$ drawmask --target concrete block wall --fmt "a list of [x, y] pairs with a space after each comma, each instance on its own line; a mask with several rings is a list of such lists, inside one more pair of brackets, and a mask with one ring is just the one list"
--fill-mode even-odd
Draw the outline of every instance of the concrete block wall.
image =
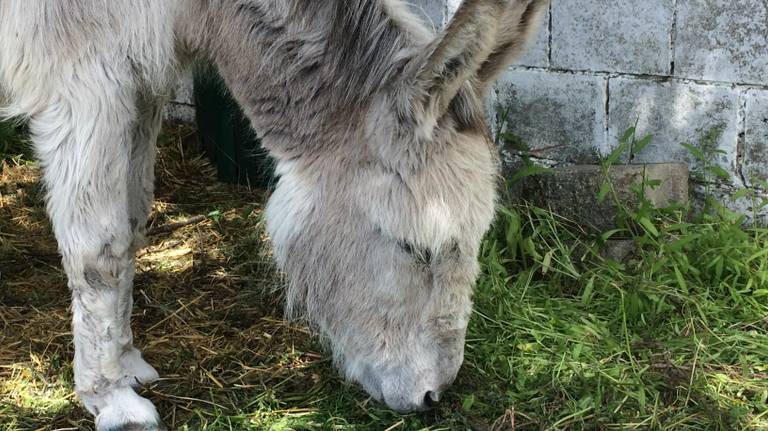
[[[730, 179], [710, 186], [726, 195], [738, 188], [754, 186], [768, 177], [768, 2], [762, 0], [553, 0], [540, 32], [527, 51], [498, 82], [490, 104], [506, 111], [505, 128], [530, 146], [534, 157], [550, 165], [597, 162], [600, 156], [614, 148], [625, 129], [637, 124], [638, 135], [653, 134], [653, 144], [634, 157], [631, 163], [687, 161], [694, 172], [699, 168], [681, 144], [700, 145], [712, 136], [719, 152], [713, 161], [729, 173]], [[445, 25], [462, 0], [408, 0], [410, 4], [435, 28]], [[182, 112], [189, 114], [190, 100], [181, 99], [179, 105]], [[505, 159], [515, 159], [515, 150], [502, 148]], [[746, 204], [730, 203], [748, 211]]]
[[[732, 202], [726, 197], [740, 187], [758, 187], [768, 176], [768, 4], [761, 0], [553, 0], [539, 38], [520, 62], [509, 70], [498, 83], [495, 104], [508, 110], [506, 129], [530, 145], [533, 154], [549, 164], [595, 162], [616, 145], [626, 129], [636, 124], [639, 135], [653, 134], [653, 143], [628, 163], [687, 162], [694, 173], [701, 168], [680, 144], [700, 146], [711, 141], [718, 150], [712, 161], [727, 171], [731, 178], [717, 181], [708, 188], [717, 190], [727, 205], [749, 212], [749, 202]], [[694, 191], [704, 188], [700, 181], [693, 184]], [[510, 149], [505, 156], [515, 156]]]

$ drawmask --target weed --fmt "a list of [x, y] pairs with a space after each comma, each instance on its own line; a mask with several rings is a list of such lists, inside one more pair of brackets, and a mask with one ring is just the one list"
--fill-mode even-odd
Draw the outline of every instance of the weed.
[[[637, 249], [627, 261], [618, 262], [603, 258], [598, 250], [609, 232], [598, 238], [587, 235], [572, 223], [542, 209], [523, 204], [504, 207], [480, 254], [483, 270], [477, 289], [475, 315], [468, 333], [467, 364], [490, 391], [477, 392], [469, 410], [480, 417], [497, 417], [514, 407], [519, 429], [764, 429], [767, 425], [768, 373], [768, 230], [753, 226], [745, 231], [742, 218], [718, 206], [715, 211], [702, 213], [689, 220], [688, 205], [657, 209], [643, 198], [645, 189], [659, 184], [645, 180], [634, 189], [641, 199], [636, 207], [625, 207], [607, 182], [600, 193], [602, 199], [613, 199], [618, 209], [618, 229], [634, 240]], [[605, 175], [625, 150], [642, 148], [651, 138], [636, 139], [634, 129], [628, 130], [620, 144], [602, 163]]]
[[0, 160], [10, 160], [17, 163], [31, 158], [31, 150], [26, 137], [27, 135], [26, 124], [17, 120], [9, 120], [7, 121], [0, 121]]

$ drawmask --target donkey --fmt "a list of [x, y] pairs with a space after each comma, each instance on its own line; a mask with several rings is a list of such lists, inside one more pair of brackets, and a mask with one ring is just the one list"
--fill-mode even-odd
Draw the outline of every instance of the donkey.
[[348, 379], [358, 382], [370, 395], [398, 411], [422, 410], [436, 403], [461, 366], [480, 241], [493, 219], [497, 178], [497, 155], [485, 125], [483, 99], [494, 80], [523, 49], [550, 0], [465, 0], [445, 30], [436, 36], [400, 0], [1, 0], [0, 5], [0, 86], [4, 117], [26, 116], [47, 192], [47, 206], [72, 294], [75, 388], [84, 407], [94, 415], [97, 431], [163, 429], [154, 404], [135, 393], [136, 387], [159, 378], [134, 345], [130, 324], [135, 252], [142, 244], [153, 195], [154, 150], [167, 89], [180, 71], [200, 60], [214, 64], [276, 161], [279, 181], [265, 212], [278, 266], [287, 274], [287, 313], [305, 317], [329, 341], [335, 362]]

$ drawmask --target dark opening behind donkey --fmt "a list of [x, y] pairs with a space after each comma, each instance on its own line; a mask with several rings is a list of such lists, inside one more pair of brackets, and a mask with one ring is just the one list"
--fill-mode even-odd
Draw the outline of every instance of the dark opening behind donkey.
[[161, 426], [155, 407], [131, 388], [159, 377], [133, 345], [130, 324], [135, 249], [140, 246], [152, 200], [154, 147], [167, 87], [176, 80], [176, 72], [198, 58], [214, 63], [277, 161], [280, 181], [265, 211], [278, 263], [288, 276], [288, 312], [305, 315], [329, 340], [338, 366], [373, 396], [399, 411], [420, 410], [437, 401], [460, 367], [481, 238], [493, 219], [497, 168], [495, 150], [485, 128], [482, 100], [493, 80], [521, 51], [549, 0], [465, 0], [446, 30], [436, 38], [397, 0], [1, 0], [0, 5], [0, 86], [5, 116], [28, 116], [36, 153], [44, 169], [47, 204], [72, 292], [75, 386], [83, 405], [96, 417], [97, 430], [157, 429]]

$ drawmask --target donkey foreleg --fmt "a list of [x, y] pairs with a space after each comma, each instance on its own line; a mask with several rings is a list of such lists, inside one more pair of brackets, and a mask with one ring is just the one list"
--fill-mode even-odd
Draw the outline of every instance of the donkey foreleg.
[[[119, 72], [100, 65], [73, 75], [92, 78], [90, 82], [70, 82], [61, 94], [53, 96], [48, 106], [31, 117], [30, 126], [36, 151], [43, 167], [43, 178], [48, 191], [48, 210], [58, 242], [72, 297], [75, 389], [83, 405], [95, 416], [97, 431], [136, 430], [159, 430], [161, 426], [158, 414], [151, 402], [139, 396], [131, 386], [143, 381], [153, 380], [158, 376], [132, 345], [130, 323], [136, 230], [141, 223], [135, 220], [135, 186], [131, 181], [135, 131], [139, 116], [136, 107], [136, 89], [121, 87], [115, 80]], [[124, 82], [130, 82], [130, 76], [123, 76]]]
[[[154, 165], [156, 141], [161, 128], [163, 101], [147, 94], [137, 98], [137, 121], [130, 136], [131, 142], [128, 181], [128, 200], [129, 222], [133, 235], [132, 252], [145, 245], [145, 226], [154, 198]], [[121, 357], [121, 362], [127, 375], [130, 384], [136, 386], [150, 383], [160, 378], [154, 368], [143, 359], [140, 351], [134, 347], [129, 347]], [[128, 283], [120, 292], [120, 313], [123, 326], [122, 332], [132, 339], [131, 333], [130, 318], [133, 306], [133, 283]]]

